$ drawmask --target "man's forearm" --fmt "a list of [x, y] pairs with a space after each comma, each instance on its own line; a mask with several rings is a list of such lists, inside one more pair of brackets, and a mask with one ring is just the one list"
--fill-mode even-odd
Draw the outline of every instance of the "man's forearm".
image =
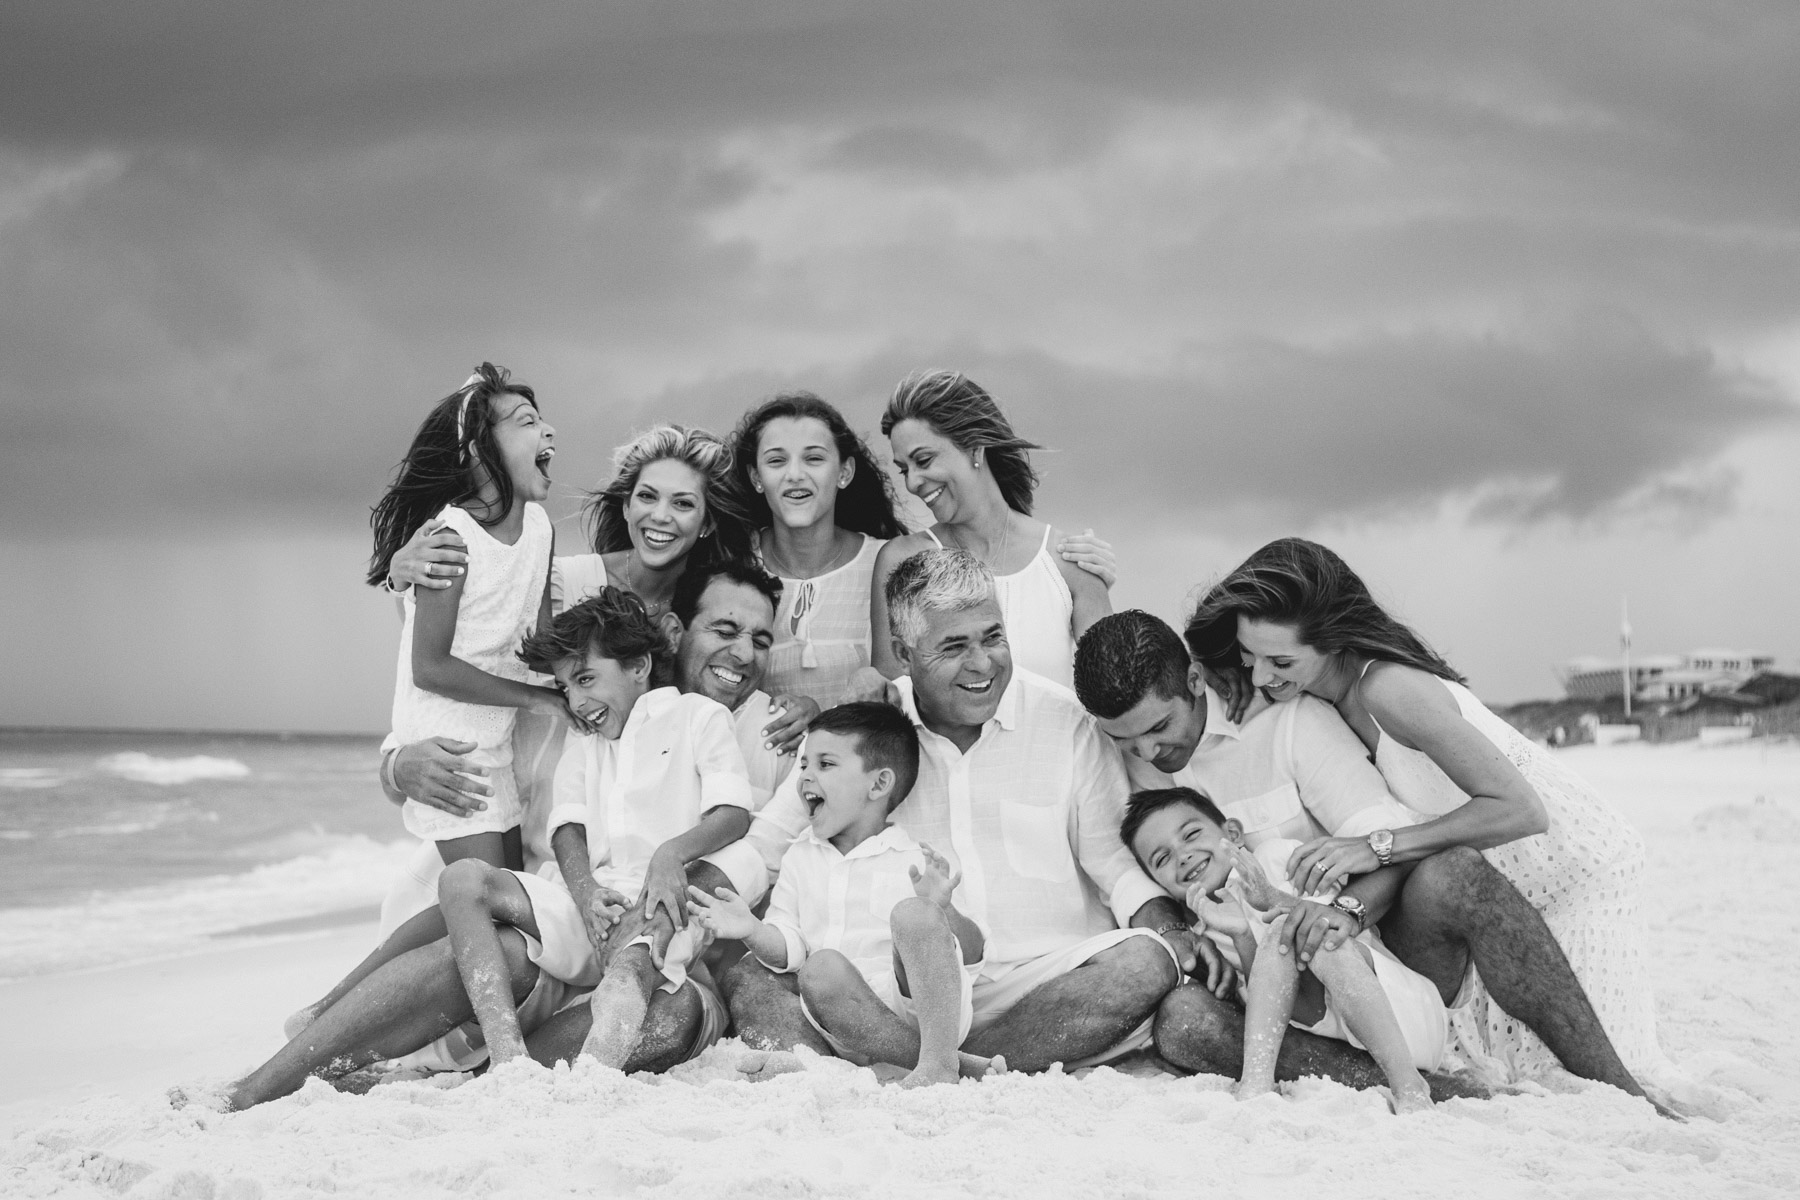
[[1178, 925], [1185, 928], [1186, 924], [1180, 907], [1176, 901], [1167, 897], [1157, 897], [1146, 902], [1134, 913], [1130, 921], [1131, 927], [1152, 929], [1159, 931], [1170, 926]]
[[1392, 907], [1412, 869], [1412, 864], [1395, 864], [1357, 877], [1342, 889], [1342, 894], [1351, 896], [1362, 903], [1366, 911], [1365, 929], [1374, 927]]

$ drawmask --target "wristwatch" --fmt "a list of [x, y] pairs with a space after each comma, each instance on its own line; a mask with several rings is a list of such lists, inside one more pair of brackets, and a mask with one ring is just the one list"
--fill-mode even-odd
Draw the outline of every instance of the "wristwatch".
[[1359, 934], [1367, 925], [1367, 910], [1364, 904], [1356, 897], [1346, 894], [1341, 894], [1331, 902], [1333, 907], [1351, 917], [1357, 922], [1357, 930]]
[[1380, 829], [1370, 833], [1367, 838], [1368, 844], [1380, 863], [1384, 867], [1390, 865], [1394, 839], [1393, 831], [1386, 829]]

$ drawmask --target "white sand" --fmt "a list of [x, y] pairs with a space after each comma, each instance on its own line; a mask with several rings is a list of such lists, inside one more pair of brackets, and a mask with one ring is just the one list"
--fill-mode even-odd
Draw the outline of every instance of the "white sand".
[[1711, 1115], [1675, 1126], [1608, 1088], [1452, 1103], [1418, 1119], [1389, 1117], [1380, 1096], [1313, 1080], [1248, 1106], [1231, 1101], [1223, 1078], [1134, 1078], [1103, 1069], [1081, 1078], [1017, 1076], [903, 1094], [836, 1060], [756, 1086], [734, 1079], [730, 1043], [664, 1078], [626, 1078], [594, 1067], [550, 1072], [525, 1064], [450, 1091], [409, 1083], [350, 1098], [315, 1083], [291, 1098], [242, 1115], [171, 1109], [155, 1095], [166, 1083], [222, 1080], [274, 1048], [279, 1020], [367, 949], [366, 927], [153, 964], [0, 983], [0, 1023], [8, 1049], [0, 1091], [0, 1191], [7, 1195], [273, 1196], [328, 1192], [350, 1195], [555, 1194], [682, 1196], [1413, 1196], [1443, 1198], [1537, 1196], [1791, 1197], [1800, 1193], [1800, 1035], [1792, 1010], [1800, 987], [1800, 927], [1786, 866], [1800, 854], [1800, 746], [1720, 748], [1630, 746], [1569, 751], [1573, 764], [1615, 798], [1644, 832], [1651, 848], [1646, 907], [1661, 968], [1656, 980], [1665, 1048], [1702, 1086], [1694, 1092]]

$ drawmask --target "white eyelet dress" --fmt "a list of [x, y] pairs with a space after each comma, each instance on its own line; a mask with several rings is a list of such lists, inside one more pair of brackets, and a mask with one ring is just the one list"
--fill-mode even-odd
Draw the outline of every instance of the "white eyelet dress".
[[[1443, 680], [1466, 719], [1505, 755], [1536, 791], [1548, 813], [1548, 831], [1481, 852], [1543, 916], [1626, 1066], [1641, 1080], [1659, 1077], [1670, 1068], [1657, 1039], [1655, 1008], [1647, 971], [1646, 930], [1638, 907], [1646, 852], [1639, 833], [1605, 800], [1551, 752], [1523, 736], [1459, 684]], [[1450, 1014], [1454, 1051], [1480, 1073], [1501, 1081], [1546, 1076], [1562, 1066], [1537, 1035], [1494, 1003], [1472, 965], [1461, 998]], [[1425, 752], [1406, 748], [1381, 734], [1374, 760], [1396, 800], [1427, 816], [1442, 815], [1470, 799]]]
[[[995, 577], [997, 599], [1002, 612], [1014, 664], [1072, 690], [1074, 639], [1072, 630], [1073, 598], [1050, 547], [1051, 528], [1047, 526], [1037, 554], [1020, 571]], [[925, 531], [940, 548], [944, 547], [934, 530]]]
[[772, 696], [791, 694], [811, 697], [823, 710], [843, 702], [853, 674], [871, 662], [870, 599], [875, 560], [884, 542], [865, 534], [862, 546], [851, 560], [830, 572], [805, 580], [781, 577], [782, 595], [775, 621], [775, 635], [763, 689]]
[[[468, 563], [451, 650], [452, 656], [497, 677], [524, 683], [530, 672], [516, 654], [525, 634], [534, 626], [549, 566], [552, 537], [550, 522], [540, 505], [527, 503], [520, 539], [511, 546], [497, 540], [463, 508], [448, 505], [438, 516], [459, 534], [467, 547]], [[512, 769], [515, 708], [463, 703], [416, 687], [412, 678], [412, 654], [416, 609], [412, 590], [404, 598], [405, 622], [400, 643], [392, 718], [393, 731], [401, 744], [431, 737], [448, 737], [475, 743], [478, 748], [468, 757], [486, 767], [493, 790], [486, 809], [462, 818], [410, 799], [401, 808], [404, 824], [413, 835], [435, 842], [482, 832], [501, 832], [521, 823], [521, 805]]]

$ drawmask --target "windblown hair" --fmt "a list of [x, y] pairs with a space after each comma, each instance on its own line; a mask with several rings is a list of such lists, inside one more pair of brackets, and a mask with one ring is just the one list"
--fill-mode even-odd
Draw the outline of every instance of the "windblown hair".
[[958, 371], [943, 370], [910, 374], [896, 386], [880, 423], [884, 437], [902, 420], [920, 420], [968, 454], [980, 449], [1008, 507], [1029, 516], [1039, 478], [1031, 465], [1028, 451], [1043, 447], [1017, 436], [1006, 417], [986, 390]]
[[888, 812], [892, 813], [910, 792], [917, 778], [920, 758], [920, 744], [914, 724], [901, 710], [887, 703], [866, 701], [841, 704], [825, 711], [808, 725], [808, 733], [829, 732], [852, 738], [866, 770], [891, 769], [896, 781], [888, 799]]
[[466, 384], [436, 404], [420, 426], [387, 491], [370, 514], [375, 543], [365, 582], [379, 587], [387, 577], [392, 557], [419, 528], [449, 505], [476, 498], [483, 482], [491, 481], [499, 492], [494, 508], [475, 517], [484, 525], [497, 524], [510, 511], [513, 501], [512, 481], [500, 466], [501, 454], [492, 430], [491, 400], [500, 395], [517, 394], [537, 407], [533, 388], [512, 380], [508, 369], [483, 361]]
[[651, 659], [651, 685], [660, 687], [673, 677], [667, 641], [638, 596], [623, 589], [607, 584], [591, 597], [553, 617], [548, 625], [525, 637], [517, 656], [534, 671], [550, 675], [558, 664], [571, 659], [584, 659], [590, 651], [625, 664], [647, 655]]
[[1074, 687], [1083, 706], [1096, 717], [1107, 721], [1124, 715], [1152, 694], [1163, 699], [1189, 698], [1190, 657], [1181, 639], [1167, 623], [1145, 611], [1133, 609], [1111, 614], [1096, 621], [1079, 639], [1074, 656]]
[[750, 559], [725, 559], [714, 562], [687, 564], [677, 582], [668, 607], [684, 628], [690, 625], [698, 611], [701, 600], [709, 586], [717, 579], [723, 579], [752, 588], [767, 597], [773, 609], [778, 610], [783, 589], [780, 581]]
[[689, 557], [708, 562], [731, 557], [751, 557], [751, 527], [739, 504], [732, 481], [730, 449], [711, 432], [677, 425], [660, 425], [640, 434], [614, 452], [615, 477], [600, 490], [590, 493], [584, 507], [596, 552], [603, 553], [631, 549], [630, 532], [623, 512], [645, 466], [666, 459], [682, 462], [702, 476], [705, 509], [701, 537]]
[[926, 634], [929, 612], [951, 612], [969, 609], [995, 596], [995, 583], [990, 569], [967, 551], [956, 549], [925, 550], [903, 561], [888, 577], [884, 590], [891, 631], [903, 644], [916, 645]]
[[811, 392], [798, 391], [775, 395], [745, 413], [731, 439], [739, 503], [754, 528], [769, 528], [774, 520], [767, 498], [751, 486], [759, 454], [761, 432], [771, 421], [784, 418], [818, 420], [828, 428], [841, 460], [856, 464], [851, 481], [837, 495], [833, 523], [844, 529], [885, 540], [907, 533], [896, 514], [896, 502], [889, 479], [867, 447], [834, 406]]
[[1119, 833], [1121, 840], [1134, 857], [1138, 857], [1134, 844], [1135, 837], [1147, 819], [1153, 814], [1178, 805], [1190, 807], [1223, 829], [1227, 819], [1210, 798], [1191, 788], [1183, 786], [1169, 787], [1136, 791], [1129, 796]]
[[1372, 660], [1401, 663], [1458, 683], [1467, 682], [1415, 632], [1389, 615], [1372, 597], [1365, 584], [1338, 555], [1323, 545], [1298, 538], [1284, 538], [1263, 546], [1206, 593], [1187, 622], [1185, 638], [1193, 657], [1215, 667], [1235, 667], [1241, 663], [1236, 628], [1240, 616], [1294, 627], [1296, 640], [1322, 654], [1352, 653]]

